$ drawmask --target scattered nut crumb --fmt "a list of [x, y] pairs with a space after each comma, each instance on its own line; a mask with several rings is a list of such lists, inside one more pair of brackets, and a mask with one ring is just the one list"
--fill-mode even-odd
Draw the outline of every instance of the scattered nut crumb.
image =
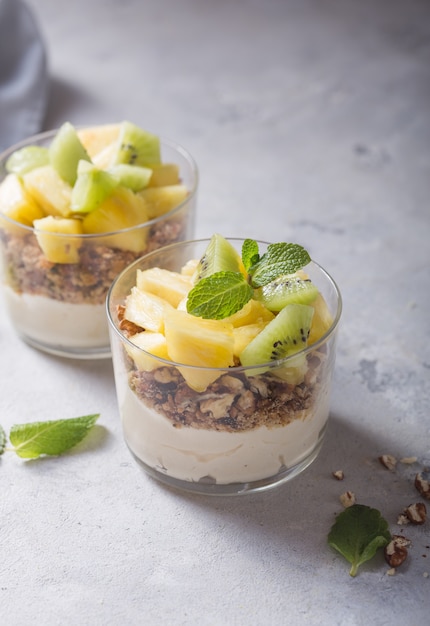
[[424, 572], [423, 575], [423, 577], [428, 578], [429, 577], [429, 573], [428, 572]]
[[423, 524], [426, 520], [426, 512], [427, 514], [425, 503], [420, 502], [409, 505], [404, 512], [411, 523], [416, 524]]
[[385, 560], [391, 567], [396, 568], [400, 566], [406, 559], [408, 554], [408, 550], [403, 543], [403, 539], [402, 537], [398, 539], [393, 537], [391, 541], [385, 546], [384, 551]]
[[410, 457], [404, 457], [399, 461], [403, 464], [412, 464], [418, 461], [416, 456], [412, 456]]
[[406, 515], [406, 514], [403, 513], [399, 515], [397, 519], [397, 524], [400, 525], [405, 525], [409, 524], [409, 520], [410, 521]]
[[350, 491], [347, 491], [340, 495], [340, 501], [344, 508], [347, 508], [351, 506], [356, 503], [356, 498], [354, 493]]
[[397, 459], [394, 456], [387, 454], [378, 457], [379, 460], [382, 465], [391, 471], [395, 469], [397, 463]]
[[344, 479], [344, 474], [343, 470], [338, 470], [333, 472], [332, 473], [333, 477], [340, 481]]
[[386, 574], [390, 576], [394, 576], [396, 573], [396, 569], [394, 568], [390, 568], [392, 569], [387, 570]]
[[423, 474], [422, 473], [418, 473], [415, 478], [414, 484], [416, 488], [422, 497], [425, 497], [426, 499], [430, 499], [430, 481], [425, 479]]

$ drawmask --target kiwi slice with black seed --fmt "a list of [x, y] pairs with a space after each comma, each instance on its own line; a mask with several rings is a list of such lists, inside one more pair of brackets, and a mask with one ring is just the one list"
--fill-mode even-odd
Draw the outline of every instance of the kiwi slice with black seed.
[[[249, 366], [268, 363], [272, 361], [278, 361], [302, 350], [307, 347], [308, 338], [315, 309], [311, 306], [300, 304], [288, 304], [278, 314], [245, 348], [239, 356], [241, 365]], [[253, 372], [254, 374], [263, 372], [263, 369]]]
[[113, 165], [122, 163], [126, 164], [142, 166], [142, 167], [160, 164], [161, 160], [159, 137], [127, 121], [122, 121], [120, 127], [117, 148], [113, 158]]
[[303, 279], [296, 275], [284, 275], [255, 290], [254, 298], [260, 301], [270, 310], [274, 312], [279, 312], [287, 305], [292, 303], [305, 304], [311, 304], [317, 297], [319, 292], [317, 288], [310, 279]]
[[207, 277], [217, 272], [226, 271], [239, 272], [243, 272], [243, 264], [240, 256], [232, 244], [219, 234], [214, 234], [211, 239], [207, 247], [196, 268], [194, 279], [195, 283], [202, 279]]

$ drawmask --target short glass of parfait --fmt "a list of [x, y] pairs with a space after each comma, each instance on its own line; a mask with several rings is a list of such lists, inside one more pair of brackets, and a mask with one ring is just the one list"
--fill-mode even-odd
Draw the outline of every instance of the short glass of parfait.
[[[341, 297], [335, 281], [316, 263], [304, 257], [304, 267], [281, 263], [271, 278], [266, 275], [276, 246], [298, 249], [292, 244], [267, 244], [263, 242], [251, 242], [252, 259], [242, 251], [249, 248], [249, 240], [229, 239], [215, 234], [211, 239], [181, 242], [150, 253], [134, 262], [117, 277], [109, 290], [107, 305], [117, 396], [125, 441], [133, 457], [151, 476], [168, 485], [200, 494], [233, 495], [264, 490], [289, 480], [305, 469], [317, 456], [322, 445], [328, 419], [337, 330], [341, 314]], [[236, 310], [231, 312], [232, 300]]]
[[86, 359], [111, 357], [109, 334], [105, 311], [106, 296], [113, 279], [135, 259], [164, 245], [189, 239], [193, 235], [198, 176], [197, 167], [191, 155], [180, 146], [125, 121], [117, 124], [76, 128], [67, 122], [57, 129], [30, 138], [0, 154], [0, 240], [1, 278], [6, 309], [19, 336], [29, 344], [46, 352], [67, 357]]

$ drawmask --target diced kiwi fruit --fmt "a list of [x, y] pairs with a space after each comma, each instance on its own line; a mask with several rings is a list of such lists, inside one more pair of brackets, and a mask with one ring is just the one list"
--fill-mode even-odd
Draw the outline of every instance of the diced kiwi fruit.
[[56, 134], [49, 147], [49, 156], [51, 164], [61, 177], [66, 182], [73, 186], [77, 177], [77, 168], [80, 160], [92, 161], [81, 142], [73, 125], [66, 121], [60, 128]]
[[[307, 347], [308, 339], [314, 313], [313, 306], [298, 304], [288, 304], [278, 314], [248, 345], [239, 356], [242, 366], [249, 366], [267, 363], [280, 360]], [[264, 369], [253, 371], [254, 374], [264, 372]]]
[[[45, 215], [42, 209], [26, 190], [19, 177], [14, 173], [9, 173], [0, 186], [0, 213], [2, 213], [11, 219], [28, 226], [32, 226], [35, 219], [40, 219]], [[8, 229], [11, 230], [10, 226]]]
[[125, 163], [121, 163], [113, 166], [108, 170], [111, 175], [118, 179], [119, 183], [135, 192], [138, 192], [147, 187], [152, 175], [152, 169], [145, 167], [134, 165], [130, 165]]
[[31, 145], [22, 148], [13, 152], [6, 162], [6, 170], [21, 176], [34, 168], [49, 164], [49, 151], [47, 147], [41, 146]]
[[72, 218], [64, 218], [48, 216], [34, 221], [35, 234], [38, 242], [47, 260], [53, 263], [59, 263], [63, 264], [79, 262], [79, 249], [82, 242], [79, 236], [82, 232], [82, 226], [80, 221]]
[[83, 160], [79, 162], [77, 170], [78, 174], [71, 196], [71, 212], [75, 214], [85, 214], [90, 213], [96, 209], [112, 192], [117, 187], [119, 183], [118, 179], [106, 171], [97, 168], [89, 162]]
[[316, 286], [312, 283], [310, 279], [303, 279], [295, 275], [284, 275], [275, 279], [269, 283], [255, 290], [254, 297], [265, 305], [270, 311], [278, 312], [288, 304], [294, 303], [305, 304], [310, 304], [315, 300], [319, 292]]
[[120, 125], [120, 130], [116, 150], [113, 159], [113, 164], [123, 163], [142, 166], [149, 166], [153, 164], [157, 164], [161, 162], [160, 149], [160, 141], [158, 136], [152, 134], [128, 121], [123, 121]]
[[197, 266], [194, 278], [194, 283], [209, 276], [214, 273], [224, 271], [243, 272], [244, 270], [241, 258], [232, 244], [221, 235], [216, 233], [212, 236], [206, 249]]

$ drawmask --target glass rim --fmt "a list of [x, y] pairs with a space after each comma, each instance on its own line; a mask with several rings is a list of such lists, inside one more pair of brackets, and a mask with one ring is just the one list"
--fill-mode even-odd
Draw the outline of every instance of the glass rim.
[[[194, 158], [189, 151], [180, 144], [164, 136], [159, 135], [161, 148], [165, 145], [172, 149], [177, 151], [190, 165], [194, 180], [188, 195], [181, 203], [162, 215], [137, 225], [117, 230], [100, 233], [85, 233], [79, 234], [57, 233], [48, 233], [52, 236], [62, 238], [72, 238], [88, 240], [93, 240], [102, 237], [107, 237], [134, 231], [143, 228], [148, 228], [173, 216], [177, 213], [196, 196], [199, 182], [199, 172], [197, 164]], [[60, 128], [56, 128], [33, 135], [12, 145], [0, 153], [0, 163], [5, 162], [12, 153], [35, 142], [41, 141], [54, 137]], [[34, 233], [37, 232], [47, 232], [24, 224], [13, 219], [4, 214], [0, 210], [0, 218], [4, 220], [15, 228], [21, 228], [25, 231]], [[93, 127], [88, 125], [78, 125], [74, 127], [79, 130]]]
[[[334, 334], [338, 328], [341, 317], [343, 305], [341, 293], [337, 284], [330, 274], [320, 265], [312, 259], [302, 270], [312, 264], [322, 275], [334, 291], [337, 301], [336, 311], [331, 326], [315, 343], [297, 352], [277, 360], [253, 365], [244, 366], [216, 367], [193, 365], [186, 364], [167, 359], [154, 355], [133, 343], [120, 330], [111, 315], [110, 307], [113, 291], [123, 278], [143, 261], [157, 254], [168, 252], [169, 250], [187, 245], [209, 243], [209, 237], [173, 243], [158, 249], [153, 250], [147, 254], [143, 255], [124, 268], [115, 278], [109, 288], [106, 298], [106, 312], [108, 320], [109, 328], [113, 330], [121, 341], [126, 343], [129, 347], [161, 363], [165, 366], [195, 370], [225, 373], [242, 373], [248, 371], [257, 371], [263, 368], [268, 371], [288, 364], [298, 357], [313, 352], [328, 341]], [[245, 238], [226, 237], [227, 241], [234, 242], [243, 242]], [[256, 240], [258, 244], [270, 245], [270, 243], [262, 240]]]

